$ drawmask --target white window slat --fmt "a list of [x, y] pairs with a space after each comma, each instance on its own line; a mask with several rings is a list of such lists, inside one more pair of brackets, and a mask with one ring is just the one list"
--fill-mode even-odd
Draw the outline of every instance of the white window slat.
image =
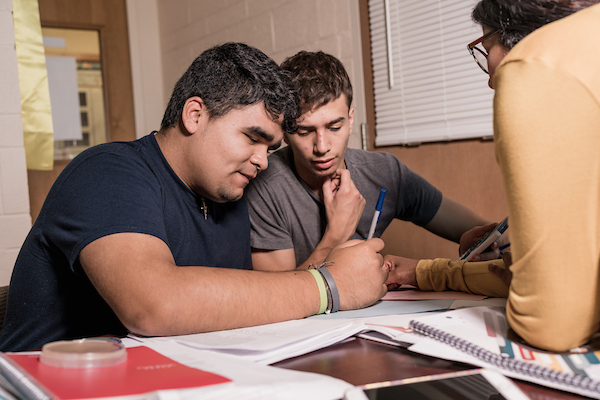
[[[470, 20], [470, 13], [477, 0], [388, 0], [390, 27], [386, 27], [384, 0], [369, 0], [376, 121], [376, 145], [395, 145], [470, 138], [490, 137], [492, 133], [492, 107], [493, 93], [487, 86], [487, 76], [481, 72], [466, 49], [466, 44], [481, 35], [481, 29]], [[390, 44], [394, 82], [393, 88], [389, 88], [388, 53], [388, 39]], [[386, 36], [389, 30], [391, 38]]]

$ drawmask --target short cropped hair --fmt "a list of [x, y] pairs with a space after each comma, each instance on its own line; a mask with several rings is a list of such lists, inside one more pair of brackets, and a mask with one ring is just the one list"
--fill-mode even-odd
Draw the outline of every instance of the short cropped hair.
[[293, 87], [289, 72], [284, 71], [271, 59], [258, 49], [241, 43], [226, 43], [207, 50], [197, 57], [176, 84], [161, 123], [161, 129], [171, 128], [179, 123], [185, 102], [190, 98], [196, 96], [200, 97], [207, 109], [209, 118], [221, 117], [231, 110], [263, 102], [268, 113], [275, 119], [283, 115], [282, 128], [285, 132], [294, 132], [296, 128], [296, 120], [299, 116], [299, 98]]
[[347, 73], [341, 62], [333, 56], [320, 51], [316, 52], [301, 51], [295, 55], [286, 59], [281, 65], [282, 69], [291, 72], [294, 87], [300, 96], [301, 112], [304, 113], [324, 105], [333, 100], [337, 99], [341, 94], [345, 95], [348, 107], [351, 105], [353, 93], [351, 83]]
[[509, 50], [524, 37], [542, 26], [565, 17], [599, 2], [599, 0], [481, 0], [475, 7], [472, 13], [472, 19], [477, 23], [494, 31], [499, 30], [500, 43]]

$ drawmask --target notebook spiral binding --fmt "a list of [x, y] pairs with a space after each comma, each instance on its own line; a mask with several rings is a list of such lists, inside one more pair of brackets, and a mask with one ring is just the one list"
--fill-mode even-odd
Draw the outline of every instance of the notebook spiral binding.
[[554, 370], [544, 366], [537, 365], [514, 359], [506, 358], [492, 352], [458, 337], [417, 321], [410, 321], [410, 326], [414, 331], [433, 338], [449, 345], [459, 350], [486, 362], [500, 368], [546, 380], [594, 392], [600, 393], [600, 382], [580, 375], [569, 374]]

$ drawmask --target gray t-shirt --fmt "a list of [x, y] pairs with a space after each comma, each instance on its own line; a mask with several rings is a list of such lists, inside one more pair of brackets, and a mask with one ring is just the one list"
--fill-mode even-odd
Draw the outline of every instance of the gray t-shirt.
[[[295, 170], [291, 148], [286, 147], [270, 155], [268, 169], [258, 175], [245, 190], [245, 198], [248, 206], [252, 228], [251, 233], [251, 246], [256, 249], [271, 250], [294, 248], [297, 265], [303, 263], [310, 255], [322, 238], [326, 225], [325, 207], [323, 202], [298, 176]], [[379, 238], [394, 218], [409, 221], [421, 226], [430, 222], [437, 212], [442, 201], [442, 193], [422, 177], [412, 171], [391, 154], [383, 152], [371, 152], [353, 149], [347, 149], [344, 160], [355, 185], [367, 202], [353, 238], [363, 239], [367, 237], [381, 188], [387, 190], [381, 214], [374, 236]]]

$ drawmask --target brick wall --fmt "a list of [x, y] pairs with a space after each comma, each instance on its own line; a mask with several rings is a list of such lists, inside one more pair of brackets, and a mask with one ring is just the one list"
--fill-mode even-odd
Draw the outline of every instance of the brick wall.
[[347, 69], [356, 91], [361, 90], [355, 96], [355, 120], [350, 147], [360, 147], [360, 123], [364, 121], [364, 108], [361, 97], [363, 83], [361, 66], [362, 60], [356, 37], [360, 30], [357, 24], [358, 0], [158, 0], [158, 8], [165, 97], [169, 97], [177, 80], [194, 59], [203, 51], [215, 45], [231, 41], [243, 42], [258, 48], [279, 63], [301, 50], [313, 51], [320, 50], [333, 55], [340, 59]]
[[9, 283], [11, 272], [19, 250], [31, 226], [25, 157], [23, 142], [19, 87], [14, 40], [14, 32], [12, 14], [12, 0], [0, 0], [0, 72], [0, 86], [1, 90], [0, 101], [0, 285], [5, 285]]

